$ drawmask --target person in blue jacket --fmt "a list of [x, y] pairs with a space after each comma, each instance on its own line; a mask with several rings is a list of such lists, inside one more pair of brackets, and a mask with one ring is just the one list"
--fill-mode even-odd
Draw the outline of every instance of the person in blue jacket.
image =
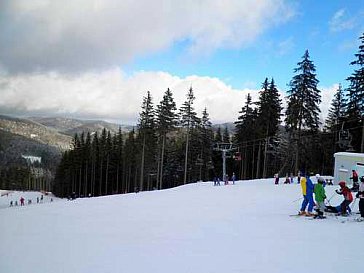
[[[310, 178], [309, 174], [305, 174], [307, 175], [300, 180], [303, 197], [303, 200], [300, 212], [299, 211], [299, 215], [314, 216], [314, 214], [312, 212], [314, 205], [314, 201], [313, 196], [314, 186]], [[306, 214], [306, 208], [308, 204], [308, 210]]]

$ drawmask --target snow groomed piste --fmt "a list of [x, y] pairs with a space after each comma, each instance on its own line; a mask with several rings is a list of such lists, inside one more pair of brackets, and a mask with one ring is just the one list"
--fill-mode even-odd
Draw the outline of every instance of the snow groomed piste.
[[[299, 211], [301, 201], [293, 202], [301, 197], [301, 189], [299, 184], [275, 185], [272, 178], [263, 180], [237, 181], [235, 185], [213, 186], [213, 182], [201, 182], [161, 191], [142, 192], [131, 194], [79, 199], [71, 201], [61, 200], [38, 205], [0, 209], [0, 228], [1, 232], [0, 257], [0, 272], [14, 273], [19, 272], [55, 273], [62, 272], [98, 272], [179, 273], [194, 272], [198, 273], [245, 272], [362, 272], [362, 252], [364, 223], [352, 222], [350, 217], [343, 223], [341, 217], [328, 214], [326, 219], [314, 220], [310, 217], [288, 217]], [[325, 186], [326, 193], [330, 197], [339, 186]], [[342, 196], [334, 196], [329, 202], [334, 205], [341, 203]], [[357, 201], [352, 212], [358, 212]]]

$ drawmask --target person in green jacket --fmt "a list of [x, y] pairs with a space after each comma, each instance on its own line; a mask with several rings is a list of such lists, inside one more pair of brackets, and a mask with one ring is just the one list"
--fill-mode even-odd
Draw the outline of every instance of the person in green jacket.
[[325, 209], [325, 206], [324, 201], [326, 198], [325, 190], [323, 186], [323, 180], [319, 179], [317, 184], [316, 184], [314, 188], [315, 198], [317, 210], [317, 214], [314, 218], [322, 219], [325, 218], [323, 214]]

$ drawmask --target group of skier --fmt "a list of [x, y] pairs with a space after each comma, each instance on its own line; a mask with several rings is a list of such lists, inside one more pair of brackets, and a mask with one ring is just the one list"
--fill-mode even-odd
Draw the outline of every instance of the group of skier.
[[[352, 191], [357, 191], [356, 198], [359, 198], [359, 208], [361, 216], [358, 220], [363, 221], [364, 219], [364, 175], [360, 179], [361, 182], [359, 186], [358, 179], [359, 179], [357, 174], [353, 169], [353, 176], [350, 178], [353, 179], [353, 186], [350, 190], [345, 181], [341, 181], [337, 184], [340, 186], [340, 189], [335, 190], [336, 193], [343, 196], [344, 198], [340, 205], [336, 206], [331, 206], [330, 201], [331, 200], [327, 200], [329, 205], [325, 205], [325, 199], [327, 198], [325, 190], [325, 180], [318, 175], [316, 175], [317, 180], [317, 184], [313, 184], [312, 180], [308, 174], [302, 176], [300, 180], [301, 188], [302, 189], [303, 201], [298, 215], [305, 216], [312, 216], [315, 218], [321, 219], [325, 218], [324, 213], [325, 211], [340, 214], [338, 215], [346, 216], [351, 213], [350, 205], [354, 200], [353, 196]], [[316, 214], [312, 212], [316, 204]], [[356, 175], [355, 177], [354, 172]]]
[[[221, 181], [219, 177], [214, 177], [214, 186], [218, 186], [220, 185], [220, 181]], [[229, 184], [229, 176], [226, 174], [224, 178], [224, 184], [227, 185]], [[233, 184], [235, 184], [236, 178], [236, 176], [234, 172], [231, 177], [231, 180]]]
[[[24, 197], [21, 197], [19, 200], [20, 207], [21, 206], [25, 206], [25, 201]], [[12, 201], [11, 199], [9, 207], [10, 205], [10, 207], [17, 206], [18, 206], [18, 201]], [[43, 202], [43, 198], [44, 198], [42, 194], [41, 197], [37, 197], [37, 199], [36, 197], [37, 203], [41, 203]], [[30, 199], [28, 199], [28, 203], [27, 203], [28, 205], [32, 204], [32, 200]], [[53, 198], [51, 198], [50, 200], [52, 203], [53, 199]]]

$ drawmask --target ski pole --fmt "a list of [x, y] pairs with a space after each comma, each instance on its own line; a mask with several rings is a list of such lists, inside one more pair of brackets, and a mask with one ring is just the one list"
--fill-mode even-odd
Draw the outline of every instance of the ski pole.
[[298, 201], [304, 198], [302, 197], [299, 198], [295, 200], [291, 202], [293, 202], [293, 203]]
[[330, 200], [334, 197], [335, 193], [335, 191], [332, 196], [328, 199], [326, 200], [328, 201], [330, 206], [332, 206], [330, 204]]
[[[332, 207], [332, 206], [329, 199], [326, 199], [326, 200], [330, 207]], [[338, 215], [337, 217], [336, 213], [334, 213], [334, 217], [337, 219], [338, 219]], [[332, 198], [331, 196], [330, 200]]]
[[353, 203], [351, 207], [351, 210], [353, 210], [356, 202], [357, 198], [355, 198]]

